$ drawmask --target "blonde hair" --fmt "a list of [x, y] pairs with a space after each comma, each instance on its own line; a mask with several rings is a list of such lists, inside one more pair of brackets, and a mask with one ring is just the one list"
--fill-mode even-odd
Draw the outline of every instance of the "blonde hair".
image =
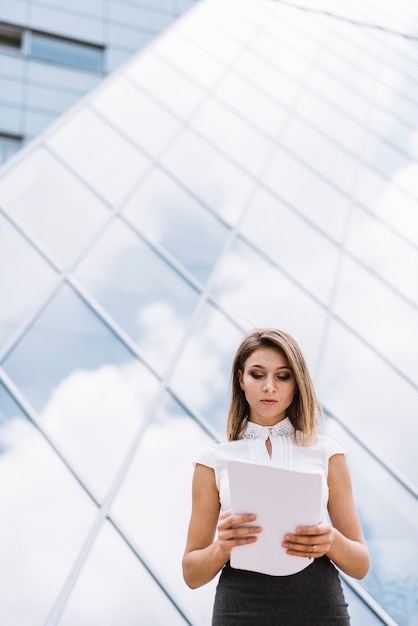
[[295, 378], [296, 388], [293, 400], [287, 411], [287, 415], [295, 429], [295, 441], [300, 445], [309, 445], [315, 442], [317, 434], [319, 418], [322, 418], [322, 410], [316, 394], [306, 361], [298, 344], [290, 335], [282, 331], [275, 329], [265, 328], [267, 329], [255, 329], [244, 337], [238, 349], [233, 363], [231, 377], [231, 394], [227, 425], [227, 437], [229, 441], [237, 440], [241, 437], [249, 411], [249, 406], [244, 393], [240, 385], [238, 372], [244, 370], [246, 360], [257, 349], [266, 347], [273, 348], [281, 352], [286, 358]]

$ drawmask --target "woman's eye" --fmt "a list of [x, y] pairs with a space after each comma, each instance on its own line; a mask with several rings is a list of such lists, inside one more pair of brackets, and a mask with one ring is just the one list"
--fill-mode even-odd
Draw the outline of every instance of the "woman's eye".
[[278, 376], [277, 378], [282, 381], [284, 381], [289, 380], [290, 376], [291, 375], [281, 375], [283, 376]]
[[254, 373], [256, 372], [251, 372], [250, 375], [255, 379], [260, 379], [262, 378], [262, 374]]

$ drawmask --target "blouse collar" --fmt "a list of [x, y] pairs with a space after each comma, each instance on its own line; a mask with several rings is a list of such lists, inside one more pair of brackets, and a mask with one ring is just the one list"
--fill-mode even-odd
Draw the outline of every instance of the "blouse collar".
[[295, 431], [293, 426], [289, 418], [285, 417], [284, 419], [272, 426], [264, 426], [248, 421], [242, 438], [247, 439], [255, 439], [259, 438], [264, 440], [272, 436], [279, 436], [286, 437], [293, 436]]

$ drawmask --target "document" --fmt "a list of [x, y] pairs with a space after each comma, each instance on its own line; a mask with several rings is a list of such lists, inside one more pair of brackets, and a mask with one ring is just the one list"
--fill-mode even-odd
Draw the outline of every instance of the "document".
[[302, 525], [315, 525], [319, 523], [322, 491], [322, 478], [320, 474], [300, 472], [232, 460], [227, 462], [231, 502], [231, 509], [234, 514], [254, 513], [258, 518], [249, 525], [260, 525], [263, 529], [254, 543], [232, 548], [230, 562], [232, 568], [248, 570], [276, 576], [290, 575], [305, 569], [313, 559], [288, 555], [281, 544], [286, 533], [295, 531], [296, 527]]

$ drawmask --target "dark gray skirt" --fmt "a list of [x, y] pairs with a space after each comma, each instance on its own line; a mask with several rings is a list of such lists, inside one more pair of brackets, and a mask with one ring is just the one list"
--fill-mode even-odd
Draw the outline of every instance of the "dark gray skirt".
[[273, 576], [231, 568], [229, 563], [223, 568], [216, 591], [212, 622], [212, 626], [338, 626], [349, 626], [350, 620], [338, 572], [329, 559], [325, 556], [314, 560], [307, 568], [300, 572], [289, 576]]

